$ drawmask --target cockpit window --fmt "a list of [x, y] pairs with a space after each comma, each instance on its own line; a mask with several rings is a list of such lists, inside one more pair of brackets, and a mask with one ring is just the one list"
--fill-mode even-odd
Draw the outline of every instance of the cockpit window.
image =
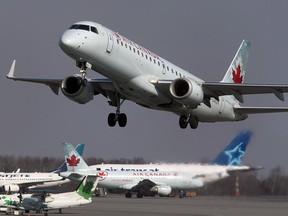
[[81, 24], [76, 24], [72, 25], [69, 29], [75, 29], [75, 30], [79, 29], [93, 32], [98, 34], [98, 31], [96, 27], [92, 26], [85, 25]]
[[97, 27], [91, 26], [91, 31], [98, 34], [98, 32], [96, 28]]

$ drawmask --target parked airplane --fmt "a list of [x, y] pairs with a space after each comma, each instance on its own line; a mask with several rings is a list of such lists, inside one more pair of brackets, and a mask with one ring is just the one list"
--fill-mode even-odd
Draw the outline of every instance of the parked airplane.
[[[109, 164], [101, 163], [103, 164], [90, 165], [89, 168], [98, 171], [110, 171], [108, 172], [119, 171], [123, 172], [130, 171], [149, 171], [154, 172], [169, 171], [173, 171], [177, 169], [182, 170], [186, 170], [188, 171], [193, 169], [196, 163], [159, 163], [137, 164]], [[243, 157], [247, 146], [252, 136], [252, 132], [248, 131], [241, 131], [231, 142], [214, 160], [209, 163], [211, 165], [215, 164], [220, 165], [233, 165], [237, 166], [240, 165], [242, 157]], [[233, 154], [234, 155], [229, 155], [229, 151], [233, 149], [241, 143], [246, 144], [241, 146], [241, 151], [239, 147]]]
[[[63, 79], [18, 78], [14, 76], [15, 64], [15, 59], [7, 76], [10, 79], [29, 82], [47, 84], [55, 94], [59, 95], [59, 88], [68, 99], [80, 104], [85, 104], [92, 100], [94, 95], [101, 94], [107, 98], [110, 105], [116, 107], [116, 113], [110, 113], [108, 117], [108, 123], [112, 128], [118, 121], [119, 127], [125, 127], [127, 122], [126, 114], [120, 112], [120, 106], [126, 100], [130, 100], [142, 106], [147, 108], [172, 112], [180, 116], [179, 126], [185, 129], [189, 123], [192, 128], [197, 128], [199, 122], [241, 121], [247, 118], [249, 114], [279, 112], [288, 112], [288, 107], [243, 107], [239, 105], [244, 102], [243, 95], [248, 94], [255, 94], [274, 93], [280, 100], [284, 101], [284, 93], [288, 91], [288, 85], [243, 84], [250, 45], [247, 40], [242, 42], [223, 79], [219, 82], [206, 82], [119, 34], [97, 23], [88, 21], [82, 21], [74, 24], [62, 34], [59, 44], [64, 53], [76, 61], [76, 66], [80, 68], [80, 73]], [[108, 78], [106, 79], [91, 79], [86, 76], [87, 67]]]
[[[83, 175], [96, 175], [100, 176], [99, 182], [99, 186], [108, 189], [122, 189], [127, 190], [125, 195], [128, 199], [132, 196], [132, 192], [137, 192], [137, 197], [142, 198], [144, 194], [148, 194], [152, 192], [165, 196], [170, 194], [174, 190], [182, 190], [200, 187], [212, 182], [228, 177], [231, 173], [249, 171], [257, 169], [247, 166], [240, 166], [241, 160], [245, 153], [246, 148], [250, 139], [251, 133], [246, 132], [239, 135], [217, 156], [215, 160], [208, 164], [201, 164], [197, 163], [193, 164], [149, 164], [141, 165], [135, 164], [129, 166], [134, 166], [134, 169], [124, 168], [121, 170], [112, 170], [98, 171], [91, 168], [86, 164], [82, 157], [78, 155], [71, 144], [64, 143], [65, 156], [68, 168], [68, 172], [60, 173], [61, 176], [66, 177], [72, 180], [76, 180], [81, 179]], [[183, 193], [180, 193], [180, 197], [183, 197]], [[121, 165], [119, 167], [127, 166]]]
[[69, 180], [62, 177], [55, 173], [42, 173], [38, 172], [32, 173], [8, 173], [0, 172], [0, 187], [1, 187], [8, 193], [13, 192], [17, 192], [29, 189], [36, 188], [50, 187], [69, 182]]
[[[67, 171], [67, 166], [65, 160], [64, 163], [58, 168], [49, 172], [35, 172], [31, 173], [25, 172], [20, 172], [20, 168], [16, 172], [8, 173], [4, 172], [0, 172], [0, 186], [4, 191], [8, 193], [13, 192], [25, 191], [28, 189], [35, 189], [51, 187], [61, 185], [70, 182], [70, 180], [62, 177], [58, 175], [60, 172], [64, 172]], [[76, 148], [76, 151], [81, 155], [83, 154], [84, 144], [78, 144]]]
[[96, 175], [92, 176], [85, 176], [75, 191], [71, 192], [62, 193], [56, 194], [48, 194], [44, 193], [40, 195], [34, 194], [18, 194], [6, 195], [0, 196], [0, 206], [10, 208], [17, 208], [25, 209], [26, 214], [31, 211], [35, 211], [38, 212], [43, 211], [46, 213], [43, 215], [48, 215], [48, 210], [57, 210], [61, 213], [63, 208], [73, 207], [77, 206], [81, 206], [92, 202], [92, 196], [98, 183], [99, 179]]

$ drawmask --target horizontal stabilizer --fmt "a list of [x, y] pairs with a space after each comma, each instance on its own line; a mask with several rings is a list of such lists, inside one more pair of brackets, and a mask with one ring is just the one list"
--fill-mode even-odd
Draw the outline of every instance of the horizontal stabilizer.
[[269, 113], [284, 112], [288, 112], [288, 107], [234, 107], [234, 111], [240, 114], [258, 114]]
[[73, 181], [80, 181], [86, 176], [78, 173], [66, 172], [61, 172], [60, 174], [61, 176], [69, 179]]
[[243, 167], [243, 169], [233, 169], [226, 171], [230, 174], [238, 173], [241, 172], [245, 172], [256, 171], [264, 168], [262, 167], [245, 167], [247, 166]]

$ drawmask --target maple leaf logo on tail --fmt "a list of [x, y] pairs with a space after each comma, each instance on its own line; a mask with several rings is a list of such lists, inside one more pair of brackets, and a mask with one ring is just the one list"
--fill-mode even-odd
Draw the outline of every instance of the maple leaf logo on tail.
[[234, 83], [239, 83], [239, 84], [243, 83], [243, 75], [241, 75], [241, 68], [240, 64], [236, 67], [236, 72], [233, 68], [232, 70], [233, 72], [232, 71], [233, 79]]
[[68, 166], [73, 167], [78, 166], [78, 165], [80, 161], [80, 159], [79, 158], [75, 158], [77, 157], [73, 154], [69, 159], [67, 156], [66, 161], [68, 165]]

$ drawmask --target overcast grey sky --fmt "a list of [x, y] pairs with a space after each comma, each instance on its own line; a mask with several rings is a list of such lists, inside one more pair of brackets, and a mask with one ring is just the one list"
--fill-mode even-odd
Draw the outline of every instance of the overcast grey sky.
[[[92, 0], [72, 1], [36, 1], [28, 0], [24, 1], [1, 1], [0, 8], [0, 58], [0, 70], [3, 76], [0, 80], [1, 98], [0, 126], [1, 146], [1, 154], [18, 155], [62, 156], [63, 152], [60, 142], [86, 143], [85, 156], [95, 156], [107, 159], [125, 157], [143, 157], [146, 161], [193, 162], [204, 159], [213, 159], [231, 140], [240, 130], [251, 129], [254, 135], [244, 160], [244, 164], [261, 165], [269, 169], [279, 165], [286, 167], [287, 163], [288, 141], [287, 135], [288, 113], [260, 115], [250, 115], [246, 121], [227, 123], [201, 123], [197, 130], [181, 130], [178, 125], [178, 116], [170, 113], [148, 110], [128, 101], [123, 104], [121, 111], [128, 115], [128, 125], [124, 128], [110, 128], [107, 124], [107, 115], [114, 110], [103, 96], [96, 96], [93, 101], [85, 105], [76, 104], [61, 95], [56, 97], [47, 86], [12, 81], [5, 78], [13, 59], [17, 59], [16, 76], [27, 77], [62, 78], [79, 72], [74, 62], [59, 49], [58, 41], [63, 31], [75, 22], [85, 20], [95, 21], [119, 33], [207, 81], [218, 81], [222, 79], [242, 39], [251, 40], [252, 46], [245, 79], [247, 83], [278, 84], [288, 84], [288, 38], [287, 13], [288, 1], [254, 1], [241, 1], [221, 0], [215, 1], [201, 0], [197, 1], [183, 0], [177, 1], [159, 0], [155, 1], [115, 0], [96, 1]], [[245, 96], [245, 106], [288, 106], [287, 102], [281, 102], [272, 95]], [[94, 71], [88, 71], [88, 77], [100, 77]]]

